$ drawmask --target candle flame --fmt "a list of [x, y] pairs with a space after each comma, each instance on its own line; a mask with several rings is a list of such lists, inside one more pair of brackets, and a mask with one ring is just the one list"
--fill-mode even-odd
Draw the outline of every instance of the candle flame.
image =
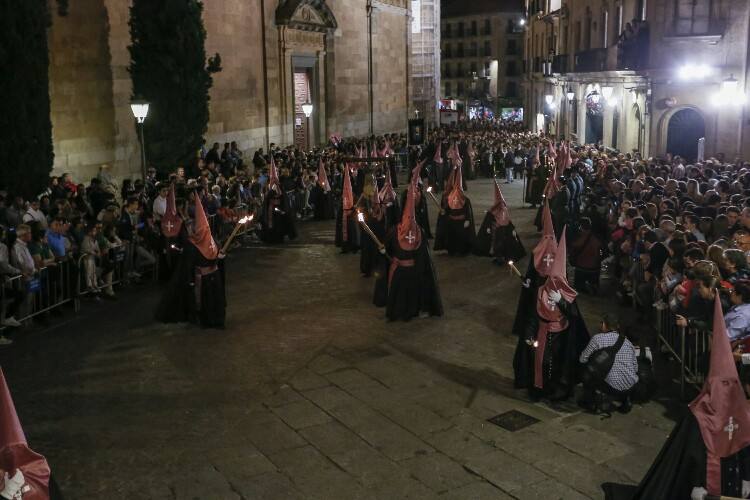
[[365, 218], [363, 213], [359, 212], [357, 217], [359, 221], [360, 222], [364, 222]]
[[536, 348], [537, 348], [539, 344], [538, 341], [535, 340], [533, 343], [533, 347]]
[[511, 259], [509, 262], [508, 260], [508, 265], [511, 266], [513, 266], [514, 263]]
[[431, 194], [432, 190], [432, 186], [430, 186], [427, 188], [427, 192], [430, 192]]

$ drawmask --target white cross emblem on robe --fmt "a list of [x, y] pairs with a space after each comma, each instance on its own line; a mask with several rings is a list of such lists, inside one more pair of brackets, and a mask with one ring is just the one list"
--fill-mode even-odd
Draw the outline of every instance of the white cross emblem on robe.
[[730, 441], [733, 439], [733, 433], [738, 430], [739, 430], [739, 425], [734, 423], [733, 417], [731, 417], [730, 416], [728, 426], [724, 427], [724, 431], [728, 433], [728, 437]]
[[545, 254], [543, 261], [547, 267], [551, 267], [551, 265], [554, 261], [554, 259], [553, 255], [548, 253], [549, 254]]
[[411, 230], [410, 230], [406, 238], [409, 243], [409, 244], [413, 244], [416, 238]]
[[165, 225], [168, 231], [171, 232], [174, 226], [174, 225], [171, 221], [167, 221]]

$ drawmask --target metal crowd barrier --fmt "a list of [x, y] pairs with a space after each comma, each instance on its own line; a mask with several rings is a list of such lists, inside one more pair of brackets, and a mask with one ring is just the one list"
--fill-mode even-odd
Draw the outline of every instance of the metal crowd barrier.
[[667, 308], [657, 314], [658, 322], [658, 334], [657, 338], [659, 348], [667, 351], [678, 363], [680, 370], [679, 380], [681, 396], [685, 396], [686, 385], [691, 384], [700, 390], [708, 372], [709, 358], [712, 332], [691, 327], [685, 327], [677, 326], [675, 315]]
[[8, 308], [12, 303], [17, 308], [16, 319], [20, 321], [25, 321], [76, 300], [77, 288], [75, 274], [77, 270], [75, 261], [68, 259], [40, 269], [29, 278], [19, 275], [11, 277], [4, 281], [0, 287], [0, 308], [2, 308], [2, 318], [7, 317]]

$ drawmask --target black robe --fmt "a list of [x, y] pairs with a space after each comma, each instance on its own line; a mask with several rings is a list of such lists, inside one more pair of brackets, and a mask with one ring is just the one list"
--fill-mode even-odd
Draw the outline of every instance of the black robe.
[[[573, 388], [579, 381], [580, 364], [579, 359], [581, 353], [585, 348], [590, 338], [576, 301], [572, 303], [560, 302], [559, 306], [568, 322], [568, 327], [560, 332], [548, 333], [545, 351], [543, 368], [544, 376], [542, 390], [534, 386], [535, 366], [535, 348], [528, 342], [533, 342], [537, 337], [540, 319], [536, 311], [537, 291], [536, 287], [533, 298], [525, 313], [521, 318], [523, 322], [522, 332], [519, 338], [514, 358], [515, 386], [519, 388], [528, 388], [531, 398], [549, 397], [556, 400], [565, 399], [572, 393]], [[539, 287], [545, 282], [542, 278]]]
[[397, 227], [389, 232], [385, 244], [387, 254], [390, 259], [394, 257], [402, 261], [414, 260], [414, 266], [396, 266], [389, 281], [390, 262], [385, 259], [379, 261], [378, 277], [376, 281], [373, 302], [378, 306], [386, 306], [386, 316], [389, 321], [401, 320], [408, 321], [422, 313], [426, 313], [432, 316], [442, 316], [443, 308], [435, 271], [429, 251], [425, 231], [422, 229], [422, 238], [420, 247], [413, 251], [405, 251], [398, 245]]
[[[381, 256], [378, 246], [373, 240], [370, 235], [363, 230], [361, 237], [360, 270], [363, 276], [368, 277], [377, 269], [378, 263]], [[384, 241], [386, 232], [384, 215], [377, 219], [367, 210], [368, 215], [366, 221], [369, 227], [381, 243]]]
[[[211, 260], [204, 257], [195, 245], [186, 239], [183, 244], [181, 253], [171, 278], [163, 294], [155, 315], [156, 320], [164, 323], [197, 322], [203, 327], [223, 328], [225, 323], [225, 315], [226, 301], [224, 281], [224, 259]], [[210, 268], [217, 267], [214, 271], [198, 277], [196, 272], [198, 268]], [[199, 292], [195, 291], [197, 286], [201, 287]], [[200, 293], [200, 299], [196, 296]]]
[[544, 190], [547, 182], [547, 178], [549, 174], [549, 170], [545, 167], [541, 167], [537, 166], [532, 169], [527, 177], [527, 181], [525, 197], [525, 203], [537, 205], [542, 203]]
[[361, 237], [359, 224], [357, 220], [357, 210], [353, 208], [348, 211], [347, 224], [347, 238], [344, 242], [343, 225], [343, 216], [344, 210], [341, 202], [336, 215], [336, 224], [335, 245], [341, 248], [342, 253], [355, 253], [359, 251], [361, 242]]
[[295, 224], [295, 215], [293, 210], [289, 205], [287, 196], [277, 194], [273, 191], [269, 191], [264, 201], [263, 208], [260, 221], [261, 227], [260, 237], [263, 242], [272, 244], [283, 243], [286, 236], [290, 240], [294, 240], [297, 235]]
[[499, 263], [504, 264], [510, 261], [519, 261], [527, 254], [515, 230], [514, 225], [510, 222], [504, 226], [497, 226], [495, 217], [492, 213], [487, 212], [483, 222], [476, 236], [474, 247], [474, 254], [482, 256], [492, 256]]
[[[474, 245], [475, 236], [475, 229], [473, 212], [471, 203], [469, 199], [465, 197], [465, 202], [463, 207], [459, 209], [452, 209], [446, 206], [443, 212], [439, 215], [435, 235], [434, 250], [447, 250], [450, 255], [465, 255], [471, 252]], [[468, 227], [465, 227], [465, 221], [469, 221]]]
[[332, 191], [326, 192], [317, 183], [312, 189], [310, 195], [310, 204], [314, 206], [313, 215], [315, 220], [324, 220], [333, 219], [335, 216], [335, 210], [334, 197]]
[[[693, 487], [706, 487], [706, 449], [697, 420], [692, 412], [688, 412], [675, 427], [649, 470], [638, 486], [632, 486], [610, 483], [602, 484], [606, 500], [677, 500], [690, 499]], [[741, 498], [742, 480], [750, 480], [750, 448], [746, 448], [734, 455], [721, 459], [721, 471], [722, 495]]]
[[514, 386], [517, 388], [528, 388], [528, 368], [531, 362], [532, 354], [527, 342], [528, 338], [527, 329], [528, 318], [535, 314], [538, 287], [544, 282], [544, 278], [539, 275], [535, 268], [533, 254], [529, 261], [527, 272], [524, 278], [524, 283], [529, 286], [522, 285], [519, 295], [516, 314], [512, 328], [512, 332], [517, 338], [517, 346], [514, 355], [513, 365], [514, 371]]

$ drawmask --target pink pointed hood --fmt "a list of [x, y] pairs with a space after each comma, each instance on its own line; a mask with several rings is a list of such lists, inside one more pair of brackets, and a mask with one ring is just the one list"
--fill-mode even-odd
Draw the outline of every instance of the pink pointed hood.
[[536, 246], [533, 251], [534, 266], [540, 276], [545, 277], [551, 273], [553, 264], [556, 262], [557, 242], [555, 237], [554, 228], [552, 221], [551, 214], [549, 210], [548, 202], [545, 202], [542, 212], [542, 220], [543, 226], [541, 239]]
[[3, 477], [6, 472], [11, 478], [20, 470], [23, 475], [28, 491], [22, 494], [23, 500], [49, 500], [49, 488], [50, 468], [45, 458], [29, 448], [8, 387], [3, 373], [0, 368], [0, 489], [4, 488]]
[[319, 163], [318, 179], [318, 183], [325, 193], [332, 191], [327, 177], [327, 174], [323, 160], [321, 159]]
[[750, 444], [750, 406], [746, 398], [740, 382], [727, 333], [718, 292], [715, 299], [712, 342], [710, 356], [709, 373], [701, 392], [689, 406], [698, 423], [707, 451], [707, 490], [711, 495], [721, 495], [721, 459], [736, 453]]
[[403, 208], [401, 220], [397, 227], [397, 236], [399, 246], [404, 250], [409, 251], [413, 251], [420, 247], [422, 234], [421, 228], [417, 222], [416, 217], [416, 198], [418, 189], [416, 180], [418, 178], [422, 163], [419, 163], [415, 169], [417, 175], [413, 176], [408, 188], [405, 204]]
[[510, 222], [510, 215], [508, 207], [499, 185], [496, 180], [494, 184], [495, 192], [495, 201], [493, 205], [489, 210], [495, 219], [496, 226], [507, 226]]
[[380, 191], [380, 198], [382, 203], [386, 205], [393, 204], [396, 200], [397, 196], [392, 184], [391, 178], [391, 174], [390, 169], [386, 169], [386, 176], [385, 181], [383, 187]]

